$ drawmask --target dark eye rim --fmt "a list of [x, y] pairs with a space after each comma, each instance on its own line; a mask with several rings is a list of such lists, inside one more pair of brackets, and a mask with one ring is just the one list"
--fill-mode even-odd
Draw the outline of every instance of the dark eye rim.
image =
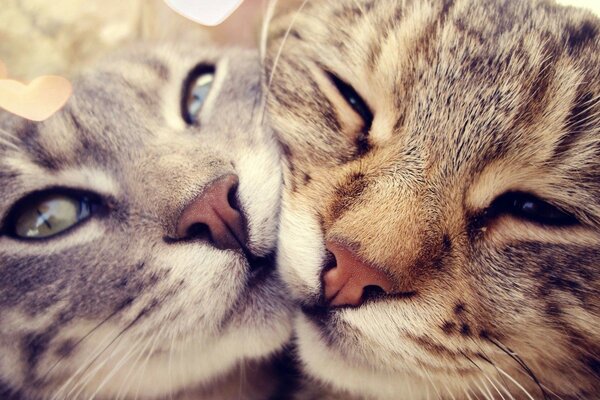
[[[508, 191], [496, 197], [487, 209], [483, 213], [484, 219], [488, 221], [504, 215], [507, 215], [546, 227], [568, 227], [575, 226], [580, 224], [579, 220], [571, 213], [534, 194], [521, 191]], [[531, 202], [539, 206], [541, 210], [553, 213], [555, 215], [551, 217], [542, 214], [538, 215], [530, 214], [518, 209], [519, 204], [523, 204], [526, 202]]]
[[[2, 220], [0, 227], [0, 237], [8, 237], [14, 240], [24, 242], [43, 242], [53, 240], [59, 237], [67, 235], [80, 227], [93, 218], [106, 215], [108, 208], [107, 204], [100, 195], [88, 190], [76, 189], [59, 186], [54, 186], [31, 192], [26, 195], [13, 204]], [[70, 227], [53, 235], [40, 238], [25, 238], [16, 234], [16, 222], [21, 212], [27, 207], [36, 202], [36, 200], [43, 196], [49, 196], [51, 195], [61, 195], [74, 198], [83, 199], [87, 199], [91, 208], [89, 216], [74, 224]]]
[[[345, 100], [350, 107], [361, 117], [364, 123], [362, 134], [367, 135], [371, 129], [374, 117], [373, 112], [362, 96], [349, 84], [330, 71], [325, 70], [325, 73], [337, 89], [340, 94]], [[356, 102], [353, 103], [349, 98], [355, 97]]]
[[197, 125], [197, 122], [194, 117], [189, 114], [187, 102], [194, 84], [199, 76], [206, 74], [215, 74], [216, 68], [214, 65], [206, 63], [200, 63], [191, 70], [183, 81], [180, 100], [180, 114], [187, 125]]

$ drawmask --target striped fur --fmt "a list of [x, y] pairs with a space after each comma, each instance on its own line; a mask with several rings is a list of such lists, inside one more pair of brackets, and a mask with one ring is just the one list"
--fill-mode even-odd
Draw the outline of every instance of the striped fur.
[[[281, 179], [277, 146], [258, 114], [261, 106], [259, 62], [255, 52], [152, 45], [136, 47], [110, 57], [83, 74], [74, 83], [75, 94], [64, 109], [44, 123], [30, 123], [0, 111], [0, 293], [0, 399], [151, 398], [226, 398], [263, 399], [278, 388], [267, 362], [270, 355], [281, 349], [291, 332], [291, 309], [276, 271], [250, 282], [247, 259], [236, 251], [216, 249], [204, 242], [168, 240], [184, 207], [212, 181], [228, 172], [239, 175], [238, 195], [249, 225], [249, 250], [262, 257], [275, 250]], [[55, 238], [33, 242], [13, 239], [7, 230], [6, 216], [13, 204], [29, 193], [50, 187], [64, 187], [94, 192], [103, 197], [110, 210]], [[198, 126], [186, 126], [180, 114], [182, 84], [190, 71], [200, 63], [216, 65], [217, 77]]]
[[[300, 313], [297, 318], [298, 351], [308, 377], [346, 397], [403, 399], [532, 398], [592, 398], [600, 394], [600, 20], [591, 13], [541, 0], [311, 0], [299, 8], [279, 14], [271, 24], [266, 69], [268, 113], [286, 155], [283, 206], [278, 260], [293, 294], [311, 311], [322, 301], [321, 276], [329, 258], [324, 241], [334, 239], [347, 245], [362, 259], [387, 273], [398, 292], [415, 294], [406, 298], [381, 297], [357, 307]], [[509, 216], [486, 220], [481, 217], [496, 197], [511, 190], [531, 193], [576, 216], [578, 225], [566, 228], [546, 226]], [[375, 114], [368, 136], [356, 128], [357, 118], [323, 73], [330, 72], [354, 87]]]

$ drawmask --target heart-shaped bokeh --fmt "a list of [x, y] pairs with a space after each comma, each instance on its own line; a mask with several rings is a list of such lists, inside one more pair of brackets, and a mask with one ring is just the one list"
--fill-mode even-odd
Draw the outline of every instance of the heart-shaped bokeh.
[[[35, 79], [27, 85], [14, 80], [4, 79], [0, 79], [0, 107], [18, 116], [34, 121], [42, 121], [48, 118], [62, 108], [69, 98], [72, 92], [72, 87], [70, 83], [67, 79], [57, 76], [42, 76]], [[1, 72], [2, 66], [0, 66], [0, 75]], [[6, 77], [6, 69], [4, 68], [5, 75]]]
[[172, 9], [183, 16], [200, 24], [208, 26], [216, 26], [226, 19], [241, 5], [244, 0], [165, 0], [166, 4]]

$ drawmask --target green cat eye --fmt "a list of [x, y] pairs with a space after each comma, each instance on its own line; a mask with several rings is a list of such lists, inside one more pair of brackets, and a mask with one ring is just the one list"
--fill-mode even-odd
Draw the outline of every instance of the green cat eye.
[[13, 211], [10, 220], [12, 225], [11, 229], [15, 237], [23, 239], [37, 239], [48, 238], [59, 234], [75, 226], [90, 217], [92, 213], [93, 203], [88, 196], [75, 194], [52, 192], [36, 194], [30, 196], [20, 203]]
[[182, 118], [189, 124], [198, 124], [200, 111], [206, 100], [209, 94], [213, 84], [215, 76], [215, 72], [214, 67], [201, 65], [197, 67], [189, 74], [184, 83], [182, 101]]

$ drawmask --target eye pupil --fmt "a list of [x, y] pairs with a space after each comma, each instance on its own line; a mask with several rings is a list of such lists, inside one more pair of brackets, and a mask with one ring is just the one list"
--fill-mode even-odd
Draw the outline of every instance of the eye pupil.
[[8, 219], [8, 231], [18, 238], [25, 239], [38, 239], [51, 237], [60, 234], [91, 216], [93, 209], [93, 203], [87, 196], [60, 192], [35, 193], [18, 203], [11, 212]]
[[327, 74], [340, 93], [357, 114], [363, 119], [364, 123], [363, 131], [366, 132], [370, 131], [373, 121], [373, 115], [367, 104], [360, 96], [352, 86], [343, 81], [333, 73], [327, 72]]
[[209, 94], [213, 84], [215, 75], [214, 67], [201, 65], [193, 69], [186, 79], [183, 86], [183, 93], [181, 106], [182, 118], [191, 125], [199, 123], [199, 114]]
[[577, 219], [572, 215], [533, 195], [527, 193], [517, 192], [508, 192], [496, 198], [489, 208], [484, 214], [489, 217], [504, 215], [510, 215], [514, 217], [549, 226], [567, 226], [577, 224]]

